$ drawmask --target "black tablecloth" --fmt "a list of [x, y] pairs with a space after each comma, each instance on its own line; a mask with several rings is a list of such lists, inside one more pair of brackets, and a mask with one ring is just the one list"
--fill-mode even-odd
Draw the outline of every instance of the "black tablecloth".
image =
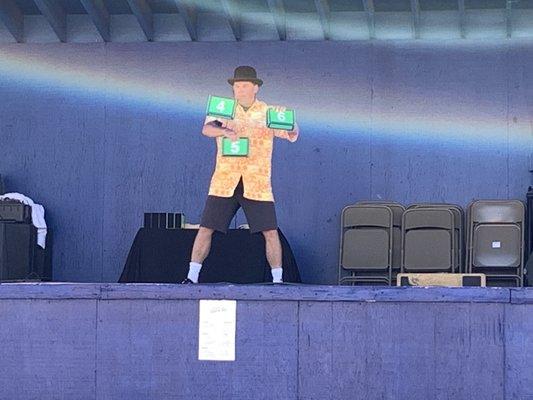
[[[175, 283], [180, 282], [187, 276], [192, 247], [197, 231], [193, 229], [180, 229], [170, 230], [151, 228], [141, 228], [137, 234], [129, 254], [119, 282], [124, 283], [140, 282], [149, 283]], [[265, 241], [262, 234], [250, 234], [249, 230], [239, 229], [232, 229], [226, 234], [215, 232], [213, 236], [211, 251], [208, 257], [204, 262], [199, 278], [199, 283], [216, 283], [220, 282], [243, 283], [253, 283], [272, 282], [272, 277], [265, 253]], [[280, 236], [283, 252], [283, 281], [301, 283], [299, 272], [291, 249], [285, 237], [280, 230]]]

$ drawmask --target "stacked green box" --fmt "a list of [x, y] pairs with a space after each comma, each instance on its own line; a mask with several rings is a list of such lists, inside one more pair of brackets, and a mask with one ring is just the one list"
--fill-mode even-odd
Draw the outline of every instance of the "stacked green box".
[[240, 138], [234, 142], [228, 138], [224, 137], [222, 143], [222, 154], [225, 156], [247, 156], [249, 151], [249, 138]]
[[235, 99], [231, 98], [214, 96], [209, 96], [208, 101], [206, 113], [208, 116], [217, 117], [221, 117], [227, 119], [233, 119], [235, 114], [236, 103]]
[[295, 114], [294, 110], [290, 110], [288, 109], [282, 112], [275, 111], [273, 108], [269, 108], [267, 112], [267, 127], [274, 129], [278, 129], [290, 131], [294, 130], [295, 122]]

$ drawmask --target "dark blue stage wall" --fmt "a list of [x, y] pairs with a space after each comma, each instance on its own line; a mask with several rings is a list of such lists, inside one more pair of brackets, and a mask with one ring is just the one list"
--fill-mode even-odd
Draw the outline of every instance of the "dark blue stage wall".
[[[231, 95], [226, 81], [237, 64], [253, 64], [266, 83], [259, 95], [267, 102], [295, 108], [302, 132], [300, 140], [294, 144], [277, 140], [273, 164], [273, 181], [280, 225], [293, 247], [305, 283], [334, 283], [337, 272], [340, 211], [344, 206], [362, 199], [388, 199], [403, 202], [452, 202], [464, 205], [476, 198], [523, 198], [529, 181], [533, 136], [533, 42], [508, 41], [486, 43], [465, 41], [436, 43], [392, 42], [279, 42], [7, 45], [0, 46], [0, 173], [7, 175], [7, 190], [24, 192], [48, 208], [48, 221], [54, 231], [54, 279], [65, 281], [117, 281], [144, 211], [184, 211], [189, 222], [199, 222], [214, 163], [215, 143], [200, 134], [208, 94]], [[246, 222], [241, 214], [236, 223]]]

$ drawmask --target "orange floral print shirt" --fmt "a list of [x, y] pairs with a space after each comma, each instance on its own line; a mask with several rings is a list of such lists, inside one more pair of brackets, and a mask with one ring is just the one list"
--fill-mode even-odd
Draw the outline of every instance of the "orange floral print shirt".
[[[234, 119], [238, 124], [236, 132], [239, 137], [247, 137], [249, 141], [248, 157], [222, 156], [222, 137], [216, 137], [217, 147], [216, 166], [210, 183], [209, 195], [221, 197], [231, 197], [242, 176], [244, 191], [244, 198], [260, 201], [274, 201], [271, 183], [271, 172], [273, 141], [274, 137], [286, 139], [292, 142], [297, 141], [297, 135], [289, 136], [287, 131], [268, 128], [266, 124], [266, 114], [269, 107], [266, 103], [256, 99], [250, 108], [246, 112], [241, 105], [237, 103]], [[217, 120], [217, 118], [207, 116], [204, 124]]]

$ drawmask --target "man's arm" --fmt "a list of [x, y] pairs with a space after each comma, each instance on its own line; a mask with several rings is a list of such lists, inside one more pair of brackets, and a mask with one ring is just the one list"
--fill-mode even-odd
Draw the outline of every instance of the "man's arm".
[[[294, 128], [292, 131], [281, 130], [277, 129], [272, 129], [274, 135], [277, 137], [288, 140], [291, 142], [295, 142], [298, 138], [300, 132], [299, 127], [297, 123], [295, 123]], [[273, 106], [274, 110], [277, 112], [283, 112], [287, 109], [286, 108], [282, 106]]]
[[275, 136], [279, 138], [285, 139], [291, 142], [293, 142], [297, 141], [299, 134], [299, 128], [297, 124], [295, 124], [294, 130], [290, 131], [276, 129], [272, 129]]
[[230, 120], [221, 120], [223, 121], [215, 120], [206, 121], [203, 126], [202, 133], [203, 135], [214, 138], [222, 136], [226, 137], [235, 142], [238, 138], [236, 132], [234, 131], [235, 127], [235, 123]]

